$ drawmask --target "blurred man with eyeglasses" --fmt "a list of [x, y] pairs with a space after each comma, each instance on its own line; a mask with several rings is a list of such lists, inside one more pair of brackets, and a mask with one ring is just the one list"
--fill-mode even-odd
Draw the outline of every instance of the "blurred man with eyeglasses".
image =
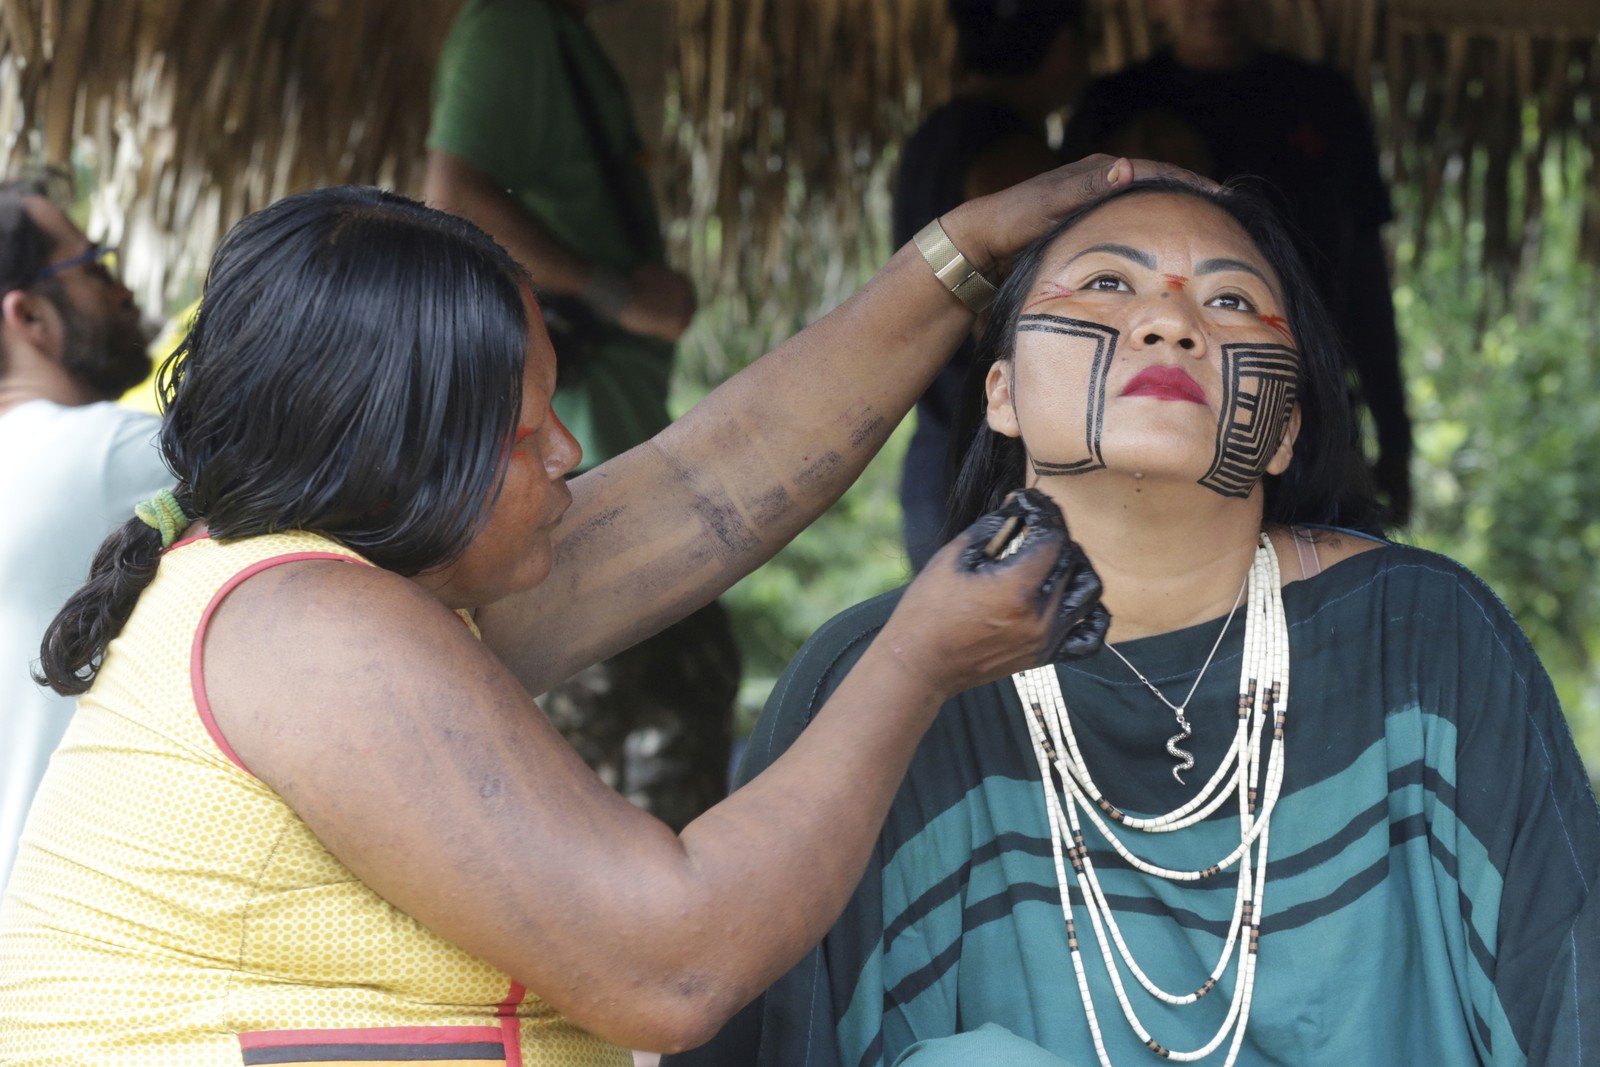
[[0, 522], [0, 886], [6, 881], [28, 808], [45, 766], [68, 725], [73, 703], [37, 686], [30, 677], [44, 629], [66, 599], [84, 580], [96, 548], [111, 530], [131, 517], [134, 505], [172, 482], [155, 442], [160, 420], [114, 405], [113, 400], [145, 377], [150, 367], [139, 308], [117, 274], [115, 253], [90, 242], [37, 183], [0, 182], [0, 499], [7, 501], [6, 518]]

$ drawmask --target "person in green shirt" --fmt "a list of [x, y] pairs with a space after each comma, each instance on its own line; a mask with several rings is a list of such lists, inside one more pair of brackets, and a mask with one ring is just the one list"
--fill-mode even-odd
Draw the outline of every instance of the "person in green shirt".
[[[460, 12], [444, 45], [435, 78], [425, 197], [433, 205], [469, 218], [487, 231], [530, 271], [543, 302], [593, 322], [591, 342], [581, 346], [554, 335], [564, 385], [555, 393], [554, 410], [583, 447], [582, 469], [591, 469], [648, 439], [670, 422], [666, 404], [675, 342], [688, 326], [697, 305], [691, 280], [665, 264], [660, 228], [625, 87], [584, 18], [596, 0], [470, 0]], [[608, 782], [678, 829], [725, 794], [739, 654], [725, 610], [714, 603], [650, 641], [587, 671], [549, 694], [544, 704], [568, 738]]]

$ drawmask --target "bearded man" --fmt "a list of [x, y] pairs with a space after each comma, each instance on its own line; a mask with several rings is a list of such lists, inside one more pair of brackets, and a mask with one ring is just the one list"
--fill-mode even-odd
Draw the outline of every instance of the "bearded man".
[[66, 599], [82, 583], [102, 538], [133, 515], [134, 505], [173, 481], [154, 442], [160, 420], [118, 407], [112, 401], [146, 376], [150, 367], [139, 308], [116, 274], [115, 252], [90, 242], [41, 188], [31, 183], [0, 183], [0, 478], [0, 497], [8, 501], [8, 519], [0, 525], [0, 886], [6, 881], [29, 806], [47, 762], [67, 727], [74, 704], [36, 685], [31, 676], [44, 630]]

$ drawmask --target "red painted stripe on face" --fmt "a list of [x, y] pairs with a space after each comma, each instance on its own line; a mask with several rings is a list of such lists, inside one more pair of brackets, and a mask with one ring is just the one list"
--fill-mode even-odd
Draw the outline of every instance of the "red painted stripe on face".
[[1180, 291], [1183, 290], [1189, 278], [1180, 274], [1167, 273], [1163, 275], [1167, 288]]
[[1261, 314], [1257, 317], [1266, 325], [1280, 333], [1286, 338], [1292, 341], [1293, 337], [1287, 325], [1286, 319], [1280, 316], [1267, 314]]
[[1073, 289], [1052, 281], [1047, 281], [1041, 284], [1041, 295], [1023, 307], [1024, 312], [1042, 304], [1057, 299], [1070, 297], [1074, 295]]

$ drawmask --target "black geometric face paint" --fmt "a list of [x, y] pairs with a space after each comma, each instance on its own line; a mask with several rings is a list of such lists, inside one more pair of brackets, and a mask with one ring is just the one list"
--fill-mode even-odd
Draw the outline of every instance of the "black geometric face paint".
[[1296, 399], [1297, 358], [1295, 349], [1279, 344], [1240, 344], [1222, 346], [1223, 415], [1219, 425], [1213, 464], [1199, 483], [1227, 497], [1246, 497], [1264, 472], [1281, 441]]
[[1104, 411], [1107, 374], [1115, 349], [1119, 331], [1103, 324], [1056, 315], [1035, 313], [1022, 315], [1018, 321], [1017, 332], [1043, 332], [1090, 340], [1095, 346], [1089, 361], [1087, 390], [1088, 406], [1086, 413], [1085, 442], [1088, 458], [1058, 464], [1030, 457], [1036, 474], [1042, 477], [1084, 474], [1105, 467], [1101, 451], [1101, 435]]

